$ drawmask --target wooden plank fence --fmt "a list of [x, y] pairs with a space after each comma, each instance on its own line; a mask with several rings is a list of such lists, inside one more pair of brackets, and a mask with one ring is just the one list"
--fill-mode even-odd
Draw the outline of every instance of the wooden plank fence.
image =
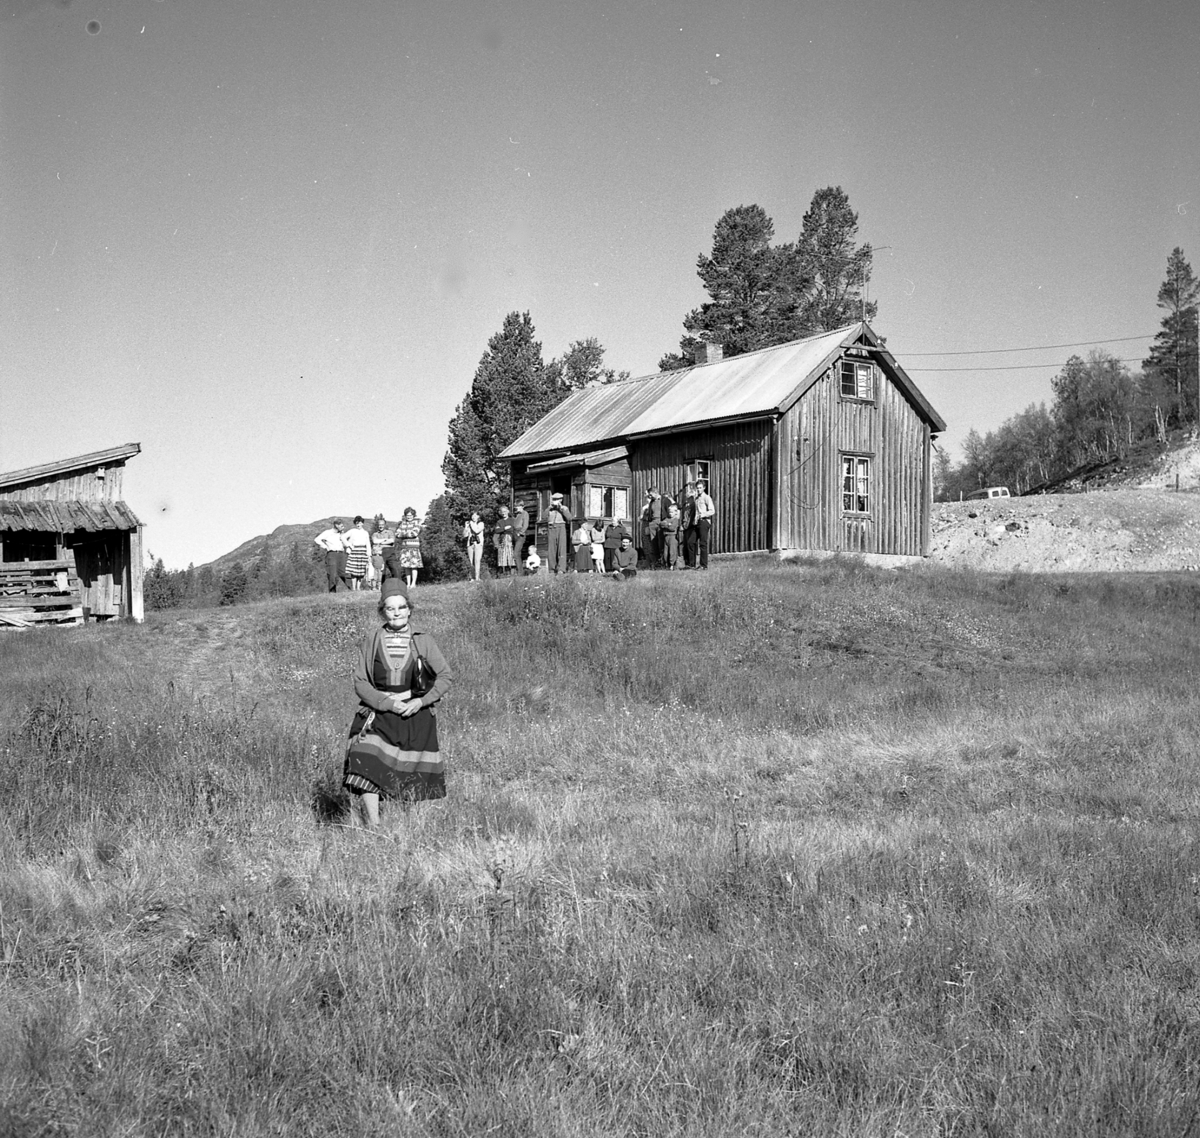
[[40, 624], [77, 624], [82, 622], [84, 615], [81, 586], [73, 556], [69, 555], [66, 559], [45, 561], [0, 562], [0, 628], [22, 628]]

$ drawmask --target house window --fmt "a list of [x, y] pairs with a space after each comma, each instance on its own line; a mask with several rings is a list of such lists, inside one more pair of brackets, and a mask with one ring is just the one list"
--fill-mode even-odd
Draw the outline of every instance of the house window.
[[846, 513], [870, 513], [871, 459], [867, 457], [854, 455], [843, 455], [841, 460], [842, 468], [842, 510]]
[[710, 466], [710, 460], [697, 459], [689, 463], [686, 468], [686, 481], [694, 482], [702, 478], [707, 484], [710, 494], [712, 490], [709, 470]]
[[872, 364], [847, 359], [843, 359], [840, 364], [841, 385], [840, 389], [842, 398], [869, 401], [874, 399], [874, 369]]
[[627, 520], [629, 516], [628, 511], [628, 488], [612, 487], [590, 486], [589, 491], [589, 516], [595, 518], [601, 517]]

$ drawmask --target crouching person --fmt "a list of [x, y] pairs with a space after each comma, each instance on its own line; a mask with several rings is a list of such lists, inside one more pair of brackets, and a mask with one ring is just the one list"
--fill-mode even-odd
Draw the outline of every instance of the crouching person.
[[452, 679], [451, 671], [435, 640], [427, 632], [413, 627], [407, 588], [395, 577], [384, 582], [378, 609], [383, 624], [362, 640], [354, 675], [354, 689], [361, 703], [351, 726], [351, 741], [346, 755], [343, 784], [352, 793], [351, 824], [378, 826], [380, 797], [411, 801], [442, 798], [446, 795], [444, 766], [439, 749], [435, 704], [448, 692]]
[[616, 552], [614, 559], [614, 569], [609, 575], [614, 579], [624, 581], [637, 575], [637, 551], [633, 547], [630, 536], [624, 536], [621, 541], [621, 546]]

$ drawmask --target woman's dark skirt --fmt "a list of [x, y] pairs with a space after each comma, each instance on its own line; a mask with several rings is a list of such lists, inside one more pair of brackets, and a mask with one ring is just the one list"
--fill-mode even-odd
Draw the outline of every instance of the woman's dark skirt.
[[[446, 794], [444, 764], [439, 752], [435, 709], [426, 706], [407, 719], [394, 712], [377, 712], [368, 733], [349, 747], [345, 761], [343, 785], [355, 793], [369, 792], [407, 801], [444, 798]], [[351, 739], [358, 735], [369, 713], [366, 708], [360, 708], [351, 726]]]

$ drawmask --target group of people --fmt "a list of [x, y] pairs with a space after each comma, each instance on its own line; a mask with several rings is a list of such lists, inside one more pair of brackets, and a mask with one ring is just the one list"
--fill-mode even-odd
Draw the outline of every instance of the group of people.
[[323, 550], [328, 591], [336, 592], [339, 582], [350, 591], [359, 591], [365, 587], [380, 587], [390, 578], [403, 580], [408, 588], [416, 585], [418, 572], [423, 566], [420, 542], [421, 526], [413, 507], [407, 507], [394, 531], [379, 514], [375, 517], [372, 530], [368, 532], [362, 516], [356, 516], [349, 530], [340, 519], [333, 519], [332, 524], [314, 539], [315, 544]]
[[[623, 580], [636, 575], [639, 553], [628, 523], [619, 518], [586, 519], [575, 525], [563, 492], [552, 493], [545, 520], [547, 543], [545, 564], [550, 573], [598, 572]], [[651, 486], [641, 516], [644, 541], [642, 552], [650, 568], [708, 569], [710, 535], [716, 508], [703, 478], [686, 484], [677, 501]], [[530, 509], [520, 501], [514, 514], [504, 505], [490, 530], [476, 510], [464, 524], [462, 532], [473, 580], [480, 580], [485, 541], [490, 540], [496, 552], [496, 566], [502, 575], [539, 573], [544, 562], [532, 543], [524, 559], [521, 554], [530, 528]]]
[[[499, 508], [499, 515], [491, 530], [490, 539], [496, 551], [497, 567], [503, 575], [515, 575], [522, 563], [522, 551], [530, 524], [530, 515], [524, 504], [519, 504], [515, 516], [506, 505]], [[478, 510], [473, 512], [464, 524], [462, 534], [473, 580], [480, 581], [484, 543], [487, 534], [487, 528]]]
[[687, 568], [707, 570], [709, 565], [709, 542], [716, 506], [707, 491], [707, 481], [702, 478], [686, 483], [680, 498], [682, 505], [653, 486], [648, 490], [642, 516], [647, 542], [647, 556], [651, 564], [675, 570]]

